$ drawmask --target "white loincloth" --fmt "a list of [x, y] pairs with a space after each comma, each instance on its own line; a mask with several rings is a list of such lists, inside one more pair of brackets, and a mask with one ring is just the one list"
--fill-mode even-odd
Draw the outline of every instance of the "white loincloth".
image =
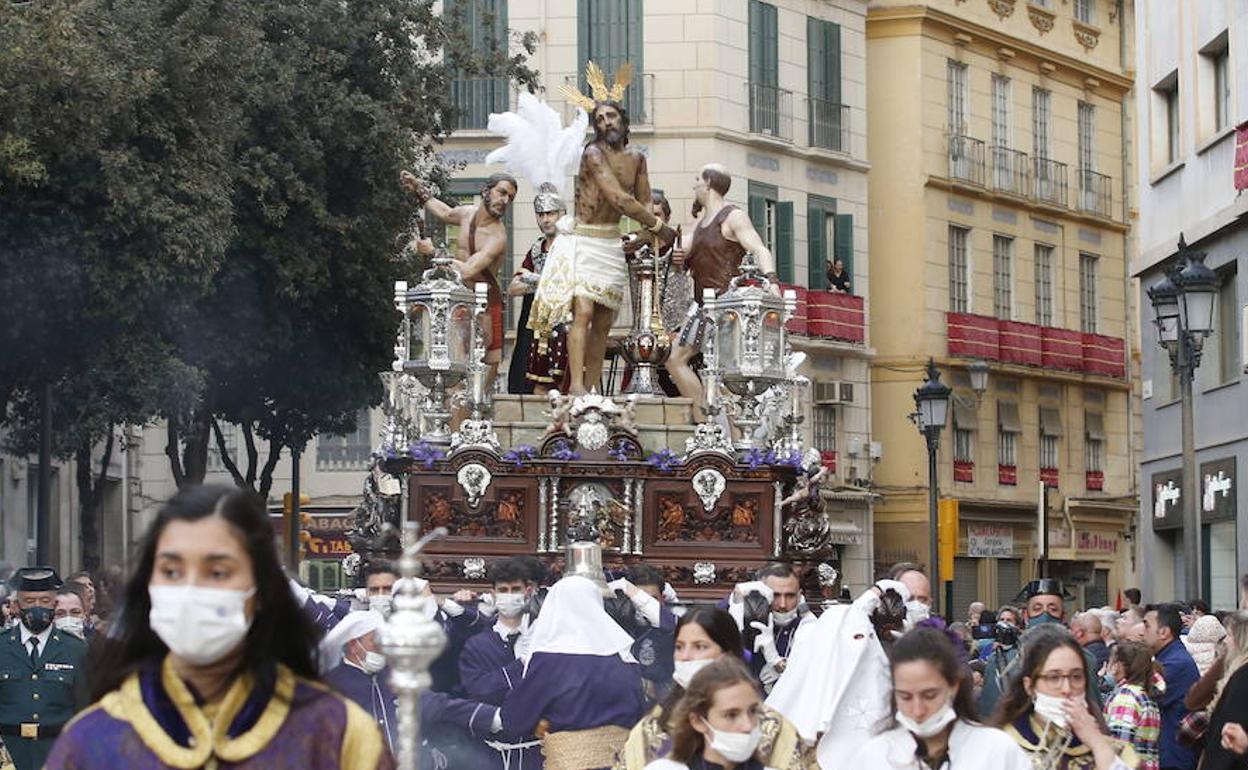
[[584, 297], [616, 312], [622, 304], [627, 282], [627, 267], [618, 228], [608, 225], [578, 225], [568, 216], [559, 221], [557, 234], [550, 248], [538, 285], [530, 314], [529, 327], [540, 347], [548, 340], [555, 327], [571, 320], [573, 297]]

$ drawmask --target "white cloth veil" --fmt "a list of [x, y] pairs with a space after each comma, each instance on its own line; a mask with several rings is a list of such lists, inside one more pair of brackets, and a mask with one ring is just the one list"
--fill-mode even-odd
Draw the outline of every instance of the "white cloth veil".
[[385, 625], [385, 620], [380, 613], [372, 610], [351, 611], [328, 632], [319, 645], [319, 661], [322, 674], [326, 673], [339, 665], [344, 657], [343, 648], [348, 642], [362, 637], [372, 632], [381, 630]]
[[604, 609], [601, 589], [586, 577], [570, 576], [562, 579], [551, 588], [531, 629], [532, 638], [531, 651], [536, 652], [607, 656], [618, 655], [627, 662], [634, 661], [629, 651], [633, 643], [633, 638], [611, 618]]

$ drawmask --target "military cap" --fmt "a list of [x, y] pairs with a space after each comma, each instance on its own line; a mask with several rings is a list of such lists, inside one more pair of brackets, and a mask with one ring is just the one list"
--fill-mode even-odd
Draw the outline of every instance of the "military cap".
[[33, 566], [21, 568], [15, 571], [9, 582], [13, 591], [51, 591], [57, 589], [63, 584], [54, 568], [47, 566]]
[[1065, 600], [1074, 600], [1075, 596], [1066, 591], [1059, 580], [1052, 578], [1040, 578], [1027, 583], [1015, 599], [1019, 602], [1025, 602], [1036, 596], [1047, 595], [1057, 596]]

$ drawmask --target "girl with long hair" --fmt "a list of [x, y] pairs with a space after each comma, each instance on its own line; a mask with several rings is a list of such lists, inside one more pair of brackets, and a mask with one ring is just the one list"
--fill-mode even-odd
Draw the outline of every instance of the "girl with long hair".
[[1031, 758], [1035, 770], [1125, 770], [1136, 765], [1137, 758], [1131, 745], [1111, 738], [1089, 684], [1096, 681], [1079, 644], [1064, 628], [1054, 625], [1052, 630], [1032, 631], [1024, 642], [1016, 677], [1012, 679], [991, 723], [1006, 731]]
[[1107, 669], [1118, 684], [1105, 705], [1104, 716], [1111, 735], [1132, 745], [1141, 760], [1137, 770], [1158, 770], [1160, 761], [1159, 746], [1161, 727], [1161, 715], [1158, 699], [1160, 694], [1158, 687], [1161, 670], [1150, 649], [1142, 642], [1122, 641], [1112, 649]]
[[1226, 616], [1224, 623], [1227, 631], [1226, 642], [1225, 671], [1220, 681], [1213, 701], [1201, 770], [1226, 770], [1237, 767], [1243, 767], [1243, 756], [1235, 752], [1229, 739], [1230, 725], [1248, 725], [1248, 611], [1240, 610]]
[[[675, 708], [680, 702], [695, 675], [718, 660], [727, 659], [744, 660], [741, 634], [734, 619], [725, 610], [714, 608], [696, 608], [680, 617], [676, 630], [674, 657], [674, 686], [665, 699], [640, 721], [631, 731], [622, 753], [615, 763], [614, 770], [641, 770], [657, 759], [669, 756], [672, 749], [672, 738], [669, 728]], [[792, 725], [779, 712], [762, 704], [759, 717], [760, 740], [759, 754], [766, 759], [767, 766], [782, 770], [798, 770], [815, 767], [815, 761], [809, 747], [804, 745]]]
[[1025, 753], [1001, 730], [981, 724], [976, 717], [973, 698], [973, 685], [968, 670], [961, 665], [952, 638], [938, 628], [920, 626], [904, 634], [891, 648], [892, 713], [885, 730], [862, 746], [845, 766], [852, 768], [923, 770], [980, 770], [1030, 770], [1031, 765]]
[[318, 682], [315, 654], [318, 631], [296, 603], [278, 558], [274, 532], [259, 497], [237, 488], [202, 486], [182, 489], [160, 509], [140, 548], [138, 566], [126, 587], [123, 606], [111, 639], [101, 641], [98, 658], [89, 664], [94, 704], [72, 721], [55, 745], [46, 766], [79, 770], [157, 770], [162, 768], [217, 767], [245, 770], [276, 767], [392, 768], [393, 762], [370, 715]]
[[655, 761], [646, 766], [646, 770], [764, 770], [766, 766], [760, 758], [762, 697], [760, 685], [741, 659], [724, 655], [695, 674], [674, 709], [671, 720], [672, 747], [668, 758]]

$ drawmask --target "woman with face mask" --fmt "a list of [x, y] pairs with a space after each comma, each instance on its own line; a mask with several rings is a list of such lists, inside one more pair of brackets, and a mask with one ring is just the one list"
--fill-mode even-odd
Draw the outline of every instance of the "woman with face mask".
[[669, 758], [657, 760], [646, 766], [645, 770], [768, 770], [761, 758], [760, 746], [762, 739], [761, 714], [763, 707], [760, 686], [744, 663], [735, 657], [723, 656], [696, 673], [676, 706], [671, 718], [672, 734], [672, 748]]
[[[662, 703], [657, 706], [632, 729], [622, 754], [615, 764], [615, 770], [641, 770], [657, 759], [669, 756], [672, 749], [672, 738], [667, 728], [673, 713], [696, 674], [720, 659], [744, 660], [741, 635], [734, 618], [724, 610], [713, 608], [698, 608], [686, 613], [677, 624], [674, 654], [674, 686]], [[816, 767], [813, 751], [802, 743], [795, 729], [780, 713], [764, 704], [759, 711], [760, 741], [757, 753], [766, 760], [767, 766], [783, 770], [798, 770]]]
[[223, 487], [184, 488], [160, 509], [140, 548], [138, 565], [125, 590], [123, 608], [114, 634], [89, 668], [95, 702], [62, 733], [46, 766], [93, 770], [147, 770], [212, 767], [234, 770], [282, 767], [389, 769], [394, 764], [370, 715], [318, 682], [315, 658], [317, 630], [298, 606], [278, 561], [273, 530], [261, 500], [248, 491]]
[[1024, 641], [1016, 676], [991, 721], [1006, 731], [1029, 756], [1036, 770], [1125, 770], [1138, 766], [1138, 757], [1130, 744], [1111, 738], [1090, 687], [1095, 684], [1093, 673], [1080, 645], [1065, 629], [1054, 624], [1051, 630], [1032, 629]]
[[867, 742], [845, 766], [851, 768], [903, 768], [907, 770], [1031, 770], [1030, 760], [1003, 731], [980, 724], [975, 718], [970, 673], [960, 663], [951, 638], [936, 627], [918, 627], [904, 634], [891, 649], [892, 709], [893, 715], [887, 723], [887, 729]]

